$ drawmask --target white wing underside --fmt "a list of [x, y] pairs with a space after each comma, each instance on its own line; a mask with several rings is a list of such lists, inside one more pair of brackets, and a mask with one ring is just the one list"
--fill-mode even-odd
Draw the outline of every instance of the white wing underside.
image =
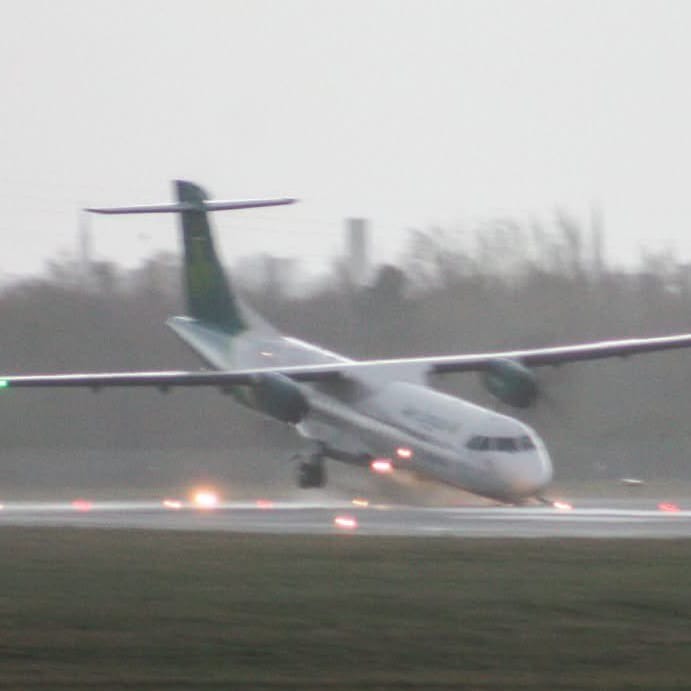
[[126, 387], [149, 386], [164, 389], [177, 386], [214, 386], [222, 388], [239, 385], [252, 386], [265, 374], [282, 374], [302, 383], [365, 377], [395, 379], [421, 379], [429, 375], [459, 372], [484, 371], [495, 361], [505, 359], [517, 361], [528, 367], [554, 366], [579, 361], [631, 356], [637, 354], [691, 347], [691, 333], [663, 337], [609, 341], [543, 348], [482, 353], [357, 361], [349, 360], [315, 347], [312, 353], [303, 350], [303, 357], [312, 360], [301, 364], [272, 365], [271, 353], [265, 366], [260, 358], [254, 365], [224, 369], [224, 363], [230, 361], [224, 353], [225, 343], [220, 337], [214, 342], [211, 337], [206, 352], [200, 352], [217, 371], [200, 372], [192, 371], [115, 372], [23, 375], [0, 375], [0, 386], [7, 388], [40, 387], [85, 387], [94, 389], [112, 386]]

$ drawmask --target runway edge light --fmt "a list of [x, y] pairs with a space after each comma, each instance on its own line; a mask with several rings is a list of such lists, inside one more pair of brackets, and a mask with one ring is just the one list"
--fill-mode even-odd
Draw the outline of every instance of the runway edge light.
[[335, 527], [345, 530], [354, 530], [358, 527], [358, 523], [356, 517], [349, 515], [345, 514], [343, 515], [338, 515], [333, 519], [333, 523]]

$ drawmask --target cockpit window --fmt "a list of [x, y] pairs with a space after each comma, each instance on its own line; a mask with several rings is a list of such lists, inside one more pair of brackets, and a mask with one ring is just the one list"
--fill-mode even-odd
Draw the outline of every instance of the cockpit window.
[[484, 436], [476, 435], [469, 440], [466, 445], [468, 449], [475, 450], [489, 450], [490, 446], [489, 442], [489, 438]]
[[526, 435], [527, 436], [522, 436], [519, 440], [519, 445], [522, 450], [532, 450], [536, 448], [534, 442], [530, 437]]
[[536, 448], [534, 441], [527, 435], [519, 437], [490, 437], [479, 435], [475, 435], [469, 439], [465, 446], [472, 451], [489, 451], [491, 450], [506, 453], [512, 453], [533, 450]]
[[517, 442], [514, 438], [508, 437], [499, 437], [494, 439], [495, 445], [496, 450], [500, 451], [509, 452], [514, 452], [518, 450]]

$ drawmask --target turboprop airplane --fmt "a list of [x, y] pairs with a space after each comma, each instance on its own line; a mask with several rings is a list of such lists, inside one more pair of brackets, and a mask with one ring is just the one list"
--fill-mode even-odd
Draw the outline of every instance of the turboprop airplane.
[[259, 316], [235, 294], [215, 251], [207, 212], [291, 204], [296, 200], [211, 201], [199, 186], [187, 181], [175, 181], [177, 202], [156, 205], [87, 209], [91, 212], [109, 214], [179, 213], [184, 249], [184, 275], [189, 315], [173, 317], [166, 323], [214, 371], [109, 372], [18, 376], [0, 376], [0, 387], [85, 387], [89, 388], [150, 386], [165, 391], [173, 387], [208, 386], [235, 397], [242, 404], [293, 427], [305, 440], [305, 448], [297, 463], [297, 483], [302, 488], [321, 487], [326, 483], [325, 463], [327, 458], [358, 466], [404, 468], [419, 475], [504, 502], [519, 503], [541, 496], [554, 474], [547, 448], [536, 432], [519, 420], [435, 390], [428, 385], [429, 375], [473, 371], [483, 372], [487, 388], [500, 400], [515, 407], [528, 407], [538, 395], [537, 381], [531, 368], [691, 346], [691, 334], [500, 352], [357, 361], [283, 334]]

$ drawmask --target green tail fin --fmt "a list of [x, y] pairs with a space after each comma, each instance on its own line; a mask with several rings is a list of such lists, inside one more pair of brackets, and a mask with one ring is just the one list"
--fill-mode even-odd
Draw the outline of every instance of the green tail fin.
[[176, 180], [175, 185], [178, 201], [174, 203], [111, 207], [88, 207], [87, 211], [100, 214], [139, 214], [180, 213], [185, 255], [184, 272], [189, 314], [205, 324], [218, 328], [232, 335], [250, 328], [250, 319], [253, 323], [260, 321], [252, 315], [245, 316], [233, 292], [215, 251], [207, 215], [207, 211], [235, 210], [278, 206], [295, 203], [296, 199], [286, 198], [243, 200], [208, 200], [202, 188], [188, 181]]
[[216, 254], [204, 202], [208, 198], [202, 188], [190, 182], [178, 180], [175, 184], [178, 201], [189, 208], [180, 212], [185, 257], [184, 262], [184, 276], [189, 315], [231, 334], [238, 333], [246, 329], [247, 325], [233, 294], [228, 280]]

